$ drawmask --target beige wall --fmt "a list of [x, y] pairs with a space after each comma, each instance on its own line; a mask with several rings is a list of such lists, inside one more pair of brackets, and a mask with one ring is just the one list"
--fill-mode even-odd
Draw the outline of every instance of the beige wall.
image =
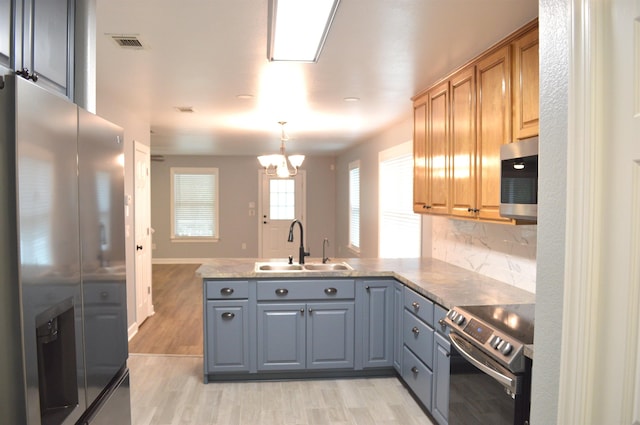
[[[179, 261], [183, 263], [187, 259], [242, 257], [258, 257], [258, 234], [261, 221], [257, 215], [249, 216], [249, 203], [254, 202], [258, 207], [259, 197], [259, 166], [255, 156], [168, 156], [161, 162], [152, 162], [151, 171], [151, 210], [154, 249], [153, 258], [155, 262]], [[219, 169], [220, 213], [220, 241], [205, 243], [175, 243], [170, 240], [170, 167], [215, 167]], [[333, 242], [335, 233], [335, 159], [331, 157], [307, 157], [302, 167], [306, 172], [307, 186], [305, 244], [315, 258], [321, 256], [322, 241], [325, 236]], [[296, 255], [296, 249], [292, 246], [292, 255]], [[333, 257], [333, 251], [329, 250], [329, 255]], [[246, 249], [241, 248], [244, 242]]]

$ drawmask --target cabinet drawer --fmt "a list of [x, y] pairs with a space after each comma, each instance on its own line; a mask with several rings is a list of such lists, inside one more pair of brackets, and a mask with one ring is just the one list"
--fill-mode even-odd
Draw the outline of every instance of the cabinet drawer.
[[433, 347], [433, 329], [406, 310], [404, 311], [403, 326], [403, 336], [404, 344], [412, 350], [427, 366], [431, 367], [432, 363]]
[[404, 295], [404, 307], [411, 312], [420, 318], [425, 322], [431, 326], [433, 326], [433, 312], [434, 306], [433, 302], [415, 292], [405, 286]]
[[206, 280], [206, 295], [207, 299], [244, 299], [248, 298], [249, 286], [248, 281], [244, 280], [231, 280], [233, 281], [225, 280]]
[[405, 382], [411, 389], [427, 410], [431, 410], [433, 372], [422, 362], [405, 346], [403, 353], [403, 366], [402, 377]]
[[279, 280], [257, 281], [257, 297], [259, 301], [268, 300], [320, 300], [351, 299], [355, 299], [355, 289], [354, 280], [338, 280], [317, 279], [313, 280]]
[[450, 331], [448, 327], [444, 324], [444, 319], [448, 311], [447, 309], [441, 306], [436, 304], [434, 307], [434, 321], [433, 327], [439, 334], [447, 336]]

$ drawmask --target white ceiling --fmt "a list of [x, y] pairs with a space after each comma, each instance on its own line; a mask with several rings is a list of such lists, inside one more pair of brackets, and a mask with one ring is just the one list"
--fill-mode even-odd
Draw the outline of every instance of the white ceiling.
[[[97, 10], [97, 97], [125, 103], [139, 118], [150, 122], [152, 154], [196, 154], [237, 155], [275, 152], [279, 145], [279, 121], [287, 121], [287, 131], [291, 139], [287, 144], [287, 153], [333, 154], [411, 115], [411, 97], [508, 34], [536, 17], [538, 13], [537, 0], [341, 0], [318, 64], [271, 63], [266, 60], [268, 0], [99, 0]], [[146, 48], [135, 50], [118, 47], [109, 34], [136, 35]], [[193, 106], [194, 113], [180, 113], [174, 107]], [[358, 97], [360, 102], [344, 102], [344, 97]], [[236, 97], [245, 94], [253, 95], [248, 101]]]

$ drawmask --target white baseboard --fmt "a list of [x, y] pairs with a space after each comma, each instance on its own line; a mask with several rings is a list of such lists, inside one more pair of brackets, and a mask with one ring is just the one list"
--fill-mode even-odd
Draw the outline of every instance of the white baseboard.
[[202, 264], [210, 261], [210, 258], [152, 258], [152, 264]]
[[134, 322], [128, 329], [128, 341], [132, 341], [131, 340], [137, 333], [139, 328], [137, 322]]

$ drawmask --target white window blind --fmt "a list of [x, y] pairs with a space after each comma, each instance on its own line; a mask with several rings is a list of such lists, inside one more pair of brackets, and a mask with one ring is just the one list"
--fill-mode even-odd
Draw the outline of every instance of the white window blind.
[[360, 161], [354, 161], [349, 164], [349, 247], [359, 252], [360, 244]]
[[210, 240], [218, 238], [218, 168], [171, 168], [172, 233], [172, 239]]
[[421, 256], [421, 217], [413, 212], [413, 163], [412, 144], [409, 142], [379, 153], [379, 258], [417, 258]]

